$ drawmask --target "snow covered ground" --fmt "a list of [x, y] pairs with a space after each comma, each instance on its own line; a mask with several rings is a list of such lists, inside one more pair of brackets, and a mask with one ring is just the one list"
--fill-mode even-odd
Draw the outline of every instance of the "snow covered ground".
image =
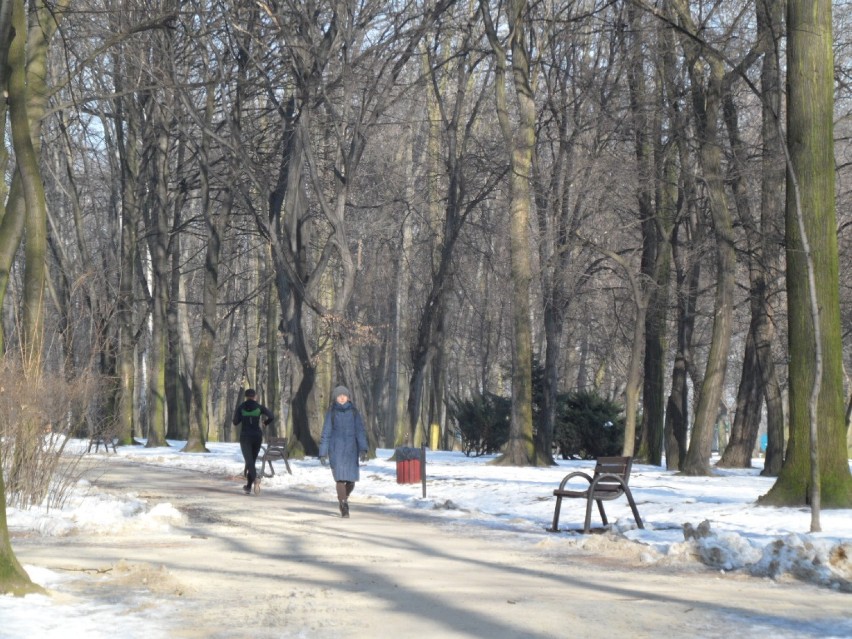
[[[683, 477], [655, 466], [635, 465], [629, 482], [646, 529], [637, 529], [625, 498], [604, 504], [613, 529], [609, 535], [560, 534], [581, 548], [638, 554], [642, 561], [668, 567], [700, 562], [721, 571], [735, 571], [776, 579], [796, 579], [852, 593], [852, 510], [826, 510], [821, 513], [822, 533], [808, 533], [811, 515], [807, 508], [773, 508], [756, 506], [756, 499], [770, 489], [775, 479], [759, 477], [761, 460], [757, 459], [752, 470], [719, 470], [711, 477]], [[436, 517], [491, 529], [506, 529], [537, 534], [520, 538], [539, 538], [552, 521], [554, 502], [552, 492], [564, 475], [574, 470], [592, 471], [593, 461], [561, 461], [553, 468], [516, 468], [490, 465], [491, 457], [469, 458], [460, 453], [427, 451], [425, 498], [420, 484], [397, 484], [396, 463], [388, 460], [393, 450], [379, 449], [376, 458], [363, 465], [357, 495], [384, 509], [428, 509]], [[8, 523], [13, 534], [36, 533], [49, 540], [78, 530], [92, 533], [122, 530], [161, 531], [183, 524], [183, 515], [170, 504], [152, 504], [132, 493], [117, 497], [103, 493], [85, 480], [79, 482], [61, 508], [21, 510], [8, 509]], [[183, 442], [170, 442], [170, 448], [122, 447], [116, 453], [91, 455], [106, 464], [119, 460], [232, 476], [241, 474], [242, 460], [238, 444], [209, 443], [210, 454], [180, 453]], [[66, 605], [42, 596], [0, 597], [0, 637], [19, 637], [32, 615]], [[264, 490], [330, 487], [329, 470], [312, 459], [291, 460], [293, 475], [282, 472], [264, 480]], [[585, 506], [578, 500], [565, 501], [560, 528], [581, 528]], [[25, 565], [32, 579], [48, 588], [65, 577], [46, 570]], [[84, 626], [89, 611], [79, 603], [56, 618], [76, 616]], [[86, 442], [76, 440], [71, 447], [81, 452]], [[137, 623], [131, 614], [121, 616], [127, 624]], [[109, 604], [95, 601], [89, 604], [93, 609]], [[592, 526], [601, 524], [595, 509]]]

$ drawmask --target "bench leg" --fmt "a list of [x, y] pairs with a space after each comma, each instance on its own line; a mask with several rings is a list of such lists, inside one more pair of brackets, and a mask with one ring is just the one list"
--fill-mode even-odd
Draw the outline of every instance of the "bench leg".
[[630, 490], [625, 487], [625, 493], [637, 524], [639, 529], [644, 529], [644, 526], [639, 514], [638, 509], [632, 496]]
[[586, 535], [590, 532], [591, 512], [593, 500], [590, 495], [587, 499], [587, 503], [583, 531]]
[[596, 500], [599, 512], [604, 526], [608, 525], [608, 520], [605, 511], [602, 500]]
[[560, 513], [562, 498], [561, 496], [557, 496], [557, 499], [553, 518], [552, 527], [548, 530], [551, 532], [559, 532], [558, 524]]

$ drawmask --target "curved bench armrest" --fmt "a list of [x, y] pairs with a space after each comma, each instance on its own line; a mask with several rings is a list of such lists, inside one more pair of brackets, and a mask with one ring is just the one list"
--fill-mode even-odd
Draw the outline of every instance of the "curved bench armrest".
[[593, 481], [592, 477], [588, 474], [584, 472], [580, 471], [575, 471], [565, 476], [562, 480], [559, 486], [558, 491], [562, 491], [569, 480], [575, 477], [582, 477], [588, 481], [592, 485]]

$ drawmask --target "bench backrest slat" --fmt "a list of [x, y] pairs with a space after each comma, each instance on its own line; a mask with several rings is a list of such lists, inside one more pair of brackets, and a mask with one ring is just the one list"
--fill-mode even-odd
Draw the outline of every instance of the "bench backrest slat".
[[[632, 457], [601, 457], [598, 458], [594, 473], [596, 477], [603, 474], [611, 474], [619, 476], [624, 480], [625, 484], [628, 482], [632, 465]], [[617, 486], [619, 483], [613, 480], [604, 479], [598, 485], [599, 488], [606, 484]]]

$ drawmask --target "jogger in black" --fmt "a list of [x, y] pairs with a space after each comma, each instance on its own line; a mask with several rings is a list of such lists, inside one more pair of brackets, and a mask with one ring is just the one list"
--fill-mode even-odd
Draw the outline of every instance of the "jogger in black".
[[269, 425], [274, 419], [274, 415], [270, 410], [256, 401], [256, 391], [248, 388], [245, 392], [245, 401], [236, 408], [232, 422], [235, 425], [241, 424], [240, 445], [245, 463], [244, 473], [248, 482], [243, 488], [245, 494], [250, 494], [257, 478], [256, 461], [262, 443], [261, 416], [265, 417], [262, 425]]

